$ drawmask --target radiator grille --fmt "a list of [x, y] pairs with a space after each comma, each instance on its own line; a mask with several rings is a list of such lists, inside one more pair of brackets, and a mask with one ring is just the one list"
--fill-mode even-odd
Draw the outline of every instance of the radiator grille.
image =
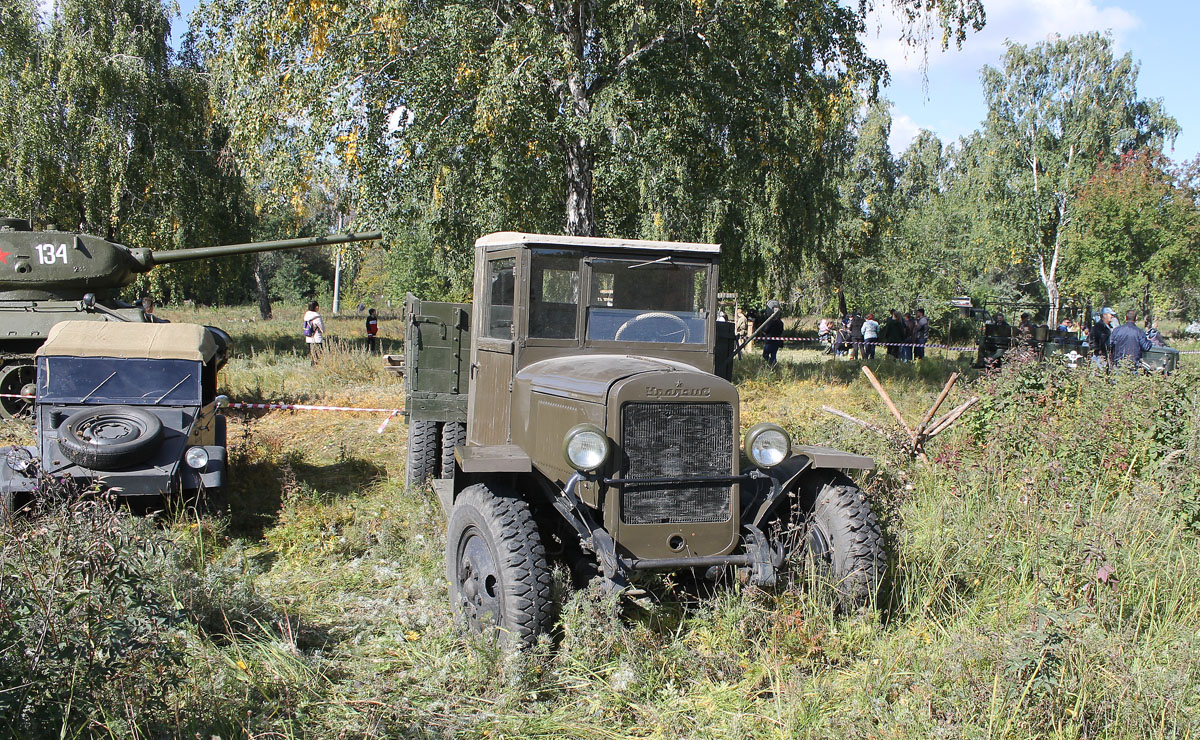
[[[623, 406], [622, 444], [625, 456], [622, 474], [625, 479], [730, 475], [733, 469], [734, 437], [732, 407], [726, 403], [683, 404], [675, 403], [630, 403]], [[622, 521], [627, 524], [682, 523], [709, 523], [724, 522], [730, 520], [732, 485], [641, 486], [627, 483], [622, 490]]]

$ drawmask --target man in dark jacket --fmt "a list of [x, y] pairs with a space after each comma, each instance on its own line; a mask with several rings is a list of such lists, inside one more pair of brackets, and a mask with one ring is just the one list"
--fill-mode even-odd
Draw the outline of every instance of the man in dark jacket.
[[[781, 337], [784, 328], [781, 315], [781, 307], [778, 301], [770, 300], [767, 304], [767, 317], [759, 335], [763, 337]], [[777, 364], [777, 353], [782, 344], [781, 340], [768, 338], [763, 340], [763, 359], [768, 366], [773, 367]]]
[[1129, 362], [1136, 369], [1144, 352], [1152, 348], [1152, 344], [1143, 331], [1136, 326], [1137, 312], [1133, 310], [1128, 310], [1125, 316], [1126, 323], [1112, 331], [1108, 342], [1112, 352], [1112, 362], [1115, 367], [1123, 362]]
[[863, 334], [862, 330], [864, 319], [858, 311], [853, 312], [849, 326], [850, 335], [850, 339], [852, 346], [852, 360], [858, 360], [863, 341]]
[[1108, 367], [1109, 347], [1109, 342], [1111, 331], [1109, 324], [1113, 316], [1113, 309], [1106, 307], [1102, 309], [1099, 321], [1095, 322], [1092, 326], [1088, 336], [1088, 342], [1093, 354], [1093, 362], [1097, 367], [1104, 368]]
[[900, 348], [893, 345], [903, 341], [904, 331], [904, 325], [899, 313], [896, 309], [892, 309], [889, 317], [885, 323], [881, 337], [883, 342], [888, 343], [887, 350], [887, 354], [892, 357], [896, 358], [900, 358]]

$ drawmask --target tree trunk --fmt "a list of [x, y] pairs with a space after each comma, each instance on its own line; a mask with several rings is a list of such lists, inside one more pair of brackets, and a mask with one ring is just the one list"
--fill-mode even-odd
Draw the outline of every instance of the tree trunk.
[[258, 300], [260, 315], [263, 320], [268, 320], [272, 319], [272, 309], [270, 301], [264, 262], [261, 254], [256, 256], [253, 274], [255, 282]]
[[593, 153], [585, 139], [571, 136], [565, 141], [566, 159], [566, 233], [573, 236], [596, 236], [596, 227], [593, 197]]
[[838, 297], [839, 317], [844, 316], [848, 313], [847, 301], [846, 301], [844, 288], [840, 283], [837, 289]]

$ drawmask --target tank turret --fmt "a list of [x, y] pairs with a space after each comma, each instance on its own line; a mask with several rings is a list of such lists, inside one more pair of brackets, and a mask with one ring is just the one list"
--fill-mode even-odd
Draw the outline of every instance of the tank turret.
[[119, 302], [114, 294], [132, 283], [138, 275], [163, 265], [262, 252], [380, 239], [381, 232], [350, 233], [274, 241], [170, 250], [133, 249], [96, 236], [54, 230], [34, 231], [26, 219], [0, 218], [0, 416], [8, 417], [20, 412], [25, 405], [21, 400], [3, 397], [21, 393], [33, 380], [32, 355], [44, 341], [53, 325], [65, 320], [134, 321], [155, 321], [140, 308]]

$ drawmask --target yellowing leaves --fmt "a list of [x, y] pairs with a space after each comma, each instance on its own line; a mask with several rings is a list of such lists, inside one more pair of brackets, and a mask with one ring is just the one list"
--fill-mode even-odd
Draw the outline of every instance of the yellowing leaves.
[[350, 168], [356, 168], [359, 162], [358, 157], [358, 147], [360, 135], [359, 130], [356, 126], [349, 133], [337, 136], [336, 141], [340, 145], [343, 162]]

